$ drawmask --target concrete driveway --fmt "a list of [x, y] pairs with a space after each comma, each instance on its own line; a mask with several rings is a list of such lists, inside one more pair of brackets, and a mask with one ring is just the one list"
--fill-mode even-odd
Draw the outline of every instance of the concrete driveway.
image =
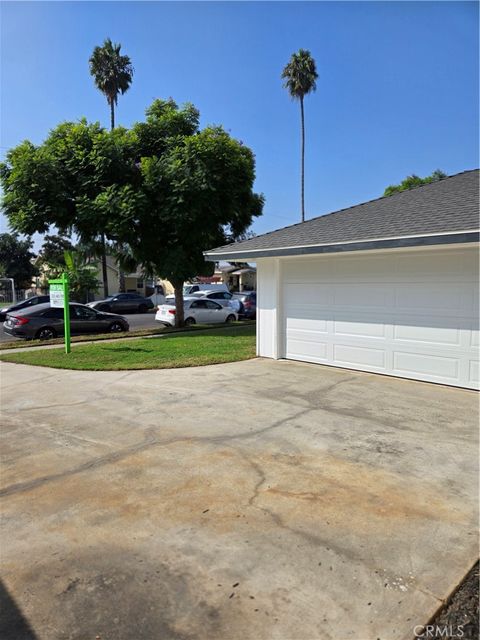
[[79, 640], [330, 640], [412, 639], [415, 625], [425, 624], [474, 563], [477, 550], [477, 397], [474, 392], [300, 363], [253, 360], [247, 362], [171, 371], [111, 372], [64, 371], [3, 364], [3, 526], [1, 550], [5, 596], [9, 603], [0, 634], [4, 639]]

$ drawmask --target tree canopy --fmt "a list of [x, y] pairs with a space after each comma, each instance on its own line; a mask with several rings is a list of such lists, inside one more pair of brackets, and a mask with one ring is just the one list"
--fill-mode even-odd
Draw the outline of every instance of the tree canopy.
[[129, 130], [119, 127], [109, 132], [97, 124], [84, 120], [74, 123], [63, 123], [53, 130], [43, 144], [37, 146], [27, 141], [7, 153], [6, 162], [0, 166], [0, 177], [4, 192], [4, 211], [13, 229], [21, 233], [46, 232], [51, 224], [63, 232], [76, 232], [82, 242], [102, 233], [120, 249], [120, 257], [141, 264], [146, 272], [171, 280], [176, 292], [178, 322], [183, 323], [183, 301], [180, 297], [183, 281], [196, 275], [209, 275], [214, 265], [204, 262], [203, 251], [226, 242], [246, 231], [255, 217], [262, 214], [263, 196], [253, 192], [255, 161], [251, 150], [218, 126], [199, 128], [199, 111], [189, 103], [181, 108], [171, 99], [157, 100], [147, 109], [145, 121], [136, 124]]
[[414, 174], [408, 176], [400, 183], [396, 185], [391, 185], [386, 188], [383, 194], [384, 197], [388, 196], [426, 184], [427, 184], [441, 180], [448, 176], [441, 170], [437, 169], [429, 176], [422, 178]]
[[299, 51], [292, 54], [290, 60], [283, 70], [282, 75], [282, 79], [284, 79], [284, 86], [289, 92], [293, 99], [303, 100], [304, 96], [311, 92], [316, 90], [316, 81], [318, 77], [315, 61], [308, 50], [299, 49]]
[[75, 248], [69, 237], [62, 235], [57, 235], [50, 234], [44, 236], [43, 244], [39, 252], [37, 263], [51, 267], [66, 267], [65, 258], [65, 251], [71, 251]]
[[25, 289], [32, 287], [32, 280], [38, 273], [38, 268], [32, 263], [36, 255], [31, 251], [33, 244], [30, 239], [23, 240], [19, 238], [17, 234], [3, 233], [0, 236], [0, 276], [14, 279], [16, 288]]

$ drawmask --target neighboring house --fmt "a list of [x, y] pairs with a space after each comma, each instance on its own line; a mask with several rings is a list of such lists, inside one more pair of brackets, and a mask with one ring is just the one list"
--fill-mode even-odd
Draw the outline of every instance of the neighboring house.
[[196, 280], [203, 283], [225, 283], [231, 291], [256, 291], [256, 267], [247, 263], [243, 263], [233, 264], [225, 262], [219, 262], [216, 267], [213, 275], [208, 277], [202, 276], [197, 277]]
[[424, 186], [367, 202], [241, 242], [206, 251], [209, 260], [256, 261], [258, 273], [257, 302], [257, 352], [259, 356], [290, 359], [471, 388], [479, 387], [478, 336], [479, 199], [479, 170], [461, 173]]
[[[156, 278], [145, 278], [140, 270], [137, 272], [124, 273], [125, 285], [125, 292], [130, 293], [139, 293], [140, 295], [149, 296], [153, 294], [155, 285], [163, 285], [169, 294], [169, 283], [164, 283], [160, 280]], [[110, 295], [119, 292], [119, 267], [114, 257], [107, 255], [107, 268], [108, 290]], [[98, 274], [99, 288], [93, 299], [98, 300], [103, 298], [103, 284], [101, 262], [97, 257], [94, 262], [97, 268]]]

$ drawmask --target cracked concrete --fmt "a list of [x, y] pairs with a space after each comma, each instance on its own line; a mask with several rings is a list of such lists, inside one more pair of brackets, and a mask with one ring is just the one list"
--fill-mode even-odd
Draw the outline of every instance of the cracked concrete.
[[477, 395], [473, 392], [292, 362], [254, 361], [171, 371], [93, 372], [57, 371], [10, 364], [2, 364], [2, 479], [3, 525], [1, 555], [6, 599], [23, 613], [23, 622], [1, 627], [2, 638], [52, 640], [194, 639], [199, 640], [391, 640], [412, 638], [414, 625], [426, 623], [474, 562], [477, 549]]

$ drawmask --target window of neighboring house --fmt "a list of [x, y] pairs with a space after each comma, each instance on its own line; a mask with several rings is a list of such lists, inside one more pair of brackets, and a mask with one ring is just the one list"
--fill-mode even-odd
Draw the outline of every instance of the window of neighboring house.
[[137, 288], [143, 289], [144, 283], [143, 279], [139, 278], [137, 280]]

